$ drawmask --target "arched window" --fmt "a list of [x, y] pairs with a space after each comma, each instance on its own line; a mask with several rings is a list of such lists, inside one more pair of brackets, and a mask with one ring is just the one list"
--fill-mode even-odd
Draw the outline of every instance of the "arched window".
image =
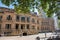
[[35, 19], [33, 17], [32, 19], [32, 23], [35, 23]]
[[37, 24], [39, 24], [39, 20], [37, 20]]
[[12, 20], [12, 18], [9, 14], [7, 17], [7, 20]]
[[30, 22], [30, 17], [27, 17], [27, 22]]
[[20, 16], [18, 15], [16, 15], [16, 21], [19, 21], [20, 20]]
[[0, 25], [0, 30], [1, 28], [1, 23]]

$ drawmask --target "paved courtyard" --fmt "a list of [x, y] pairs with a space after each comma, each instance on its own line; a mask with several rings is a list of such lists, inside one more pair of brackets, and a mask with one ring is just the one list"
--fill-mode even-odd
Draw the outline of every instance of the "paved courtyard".
[[[36, 40], [36, 36], [37, 38], [38, 36], [42, 39], [40, 40], [46, 40], [48, 37], [52, 36], [52, 33], [45, 33], [47, 34], [43, 33], [39, 33], [39, 34], [26, 36], [9, 36], [5, 37], [7, 36], [0, 37], [0, 40]], [[45, 38], [46, 35], [47, 38]]]

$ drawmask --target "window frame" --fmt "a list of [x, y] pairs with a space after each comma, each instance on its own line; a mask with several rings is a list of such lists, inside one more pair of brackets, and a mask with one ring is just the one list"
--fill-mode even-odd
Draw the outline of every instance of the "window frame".
[[0, 21], [2, 21], [3, 16], [1, 14], [0, 17]]
[[11, 24], [6, 24], [5, 27], [5, 29], [11, 29]]
[[33, 17], [32, 19], [32, 23], [35, 23], [35, 19]]
[[0, 25], [0, 30], [1, 28], [1, 23]]
[[[21, 22], [25, 22], [26, 17], [25, 16], [21, 16]], [[23, 19], [23, 20], [22, 21], [22, 19]]]
[[12, 20], [12, 19], [11, 15], [8, 15], [6, 19], [8, 20]]
[[24, 29], [25, 28], [25, 24], [21, 24], [21, 29]]
[[19, 21], [20, 19], [20, 15], [16, 15], [16, 21]]
[[30, 26], [28, 23], [26, 27], [28, 28], [26, 29], [30, 29], [29, 25]]
[[15, 24], [15, 28], [16, 30], [19, 29], [19, 24]]
[[30, 17], [27, 17], [27, 22], [30, 22]]

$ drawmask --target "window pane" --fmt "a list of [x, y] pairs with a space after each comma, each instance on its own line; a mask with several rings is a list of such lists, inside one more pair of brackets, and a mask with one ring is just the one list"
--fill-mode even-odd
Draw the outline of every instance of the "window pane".
[[9, 14], [7, 17], [7, 20], [12, 20], [12, 18]]
[[15, 29], [18, 29], [19, 28], [19, 24], [16, 24]]
[[24, 22], [25, 22], [25, 17], [21, 17], [21, 21]]
[[37, 20], [38, 25], [39, 23], [39, 21]]
[[39, 30], [39, 27], [36, 28]]
[[21, 29], [24, 29], [25, 25], [23, 24], [21, 24]]
[[18, 14], [16, 17], [16, 21], [19, 21], [20, 20], [20, 16]]
[[27, 26], [27, 29], [29, 29], [29, 23]]
[[2, 20], [2, 16], [0, 16], [0, 22]]
[[7, 29], [11, 29], [11, 24], [6, 24], [5, 28]]
[[35, 29], [35, 26], [32, 26], [32, 29]]
[[32, 22], [35, 23], [34, 17], [33, 19], [32, 17]]
[[0, 25], [0, 30], [1, 28], [1, 23]]
[[27, 17], [27, 22], [30, 22], [30, 17]]

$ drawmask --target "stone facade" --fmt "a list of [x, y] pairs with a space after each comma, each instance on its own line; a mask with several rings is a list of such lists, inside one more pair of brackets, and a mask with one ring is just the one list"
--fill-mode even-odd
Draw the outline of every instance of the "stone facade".
[[34, 15], [28, 14], [30, 13], [26, 14], [22, 13], [18, 14], [17, 15], [13, 9], [4, 8], [0, 8], [0, 35], [4, 34], [6, 36], [7, 35], [11, 35], [9, 36], [14, 35], [27, 35], [36, 34], [40, 32], [49, 31], [53, 32], [54, 30], [54, 20], [51, 18], [44, 18]]

